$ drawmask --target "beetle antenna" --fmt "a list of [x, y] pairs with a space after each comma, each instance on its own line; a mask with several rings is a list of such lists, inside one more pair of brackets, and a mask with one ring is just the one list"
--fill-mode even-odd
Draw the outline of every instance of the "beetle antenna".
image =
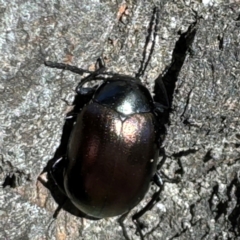
[[[143, 58], [139, 69], [135, 76], [138, 78], [144, 75], [146, 69], [148, 65], [152, 55], [154, 49], [156, 37], [157, 35], [158, 26], [159, 18], [159, 8], [155, 7], [154, 7], [152, 16], [151, 20], [149, 24], [148, 33], [145, 44], [143, 52]], [[150, 45], [151, 43], [151, 47], [148, 56], [148, 57], [146, 60], [148, 46]]]
[[80, 75], [83, 75], [85, 73], [90, 73], [90, 74], [94, 72], [87, 70], [79, 68], [75, 66], [69, 65], [68, 64], [60, 63], [49, 61], [44, 61], [45, 66], [52, 68], [55, 68], [65, 70], [72, 71], [70, 72], [76, 73]]

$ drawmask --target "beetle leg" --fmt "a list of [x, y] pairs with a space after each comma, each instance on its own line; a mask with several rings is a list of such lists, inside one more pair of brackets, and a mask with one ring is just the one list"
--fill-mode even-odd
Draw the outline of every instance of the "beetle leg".
[[166, 152], [165, 154], [165, 150], [166, 149], [162, 148], [159, 150], [161, 151], [161, 155], [163, 155], [163, 156], [160, 162], [157, 166], [157, 170], [153, 178], [154, 183], [160, 187], [162, 187], [162, 184], [159, 185], [160, 181], [161, 183], [166, 182], [173, 183], [177, 183], [181, 180], [178, 178], [176, 178], [172, 179], [167, 176], [164, 172], [160, 170], [165, 162], [167, 157]]
[[160, 152], [159, 152], [162, 157], [161, 161], [157, 164], [157, 170], [161, 169], [165, 162], [167, 158], [167, 156], [165, 152], [165, 150], [162, 146], [162, 149], [160, 146]]
[[76, 89], [77, 93], [79, 91], [81, 91], [82, 86], [86, 83], [90, 81], [95, 80], [96, 77], [101, 74], [104, 73], [104, 72], [106, 69], [103, 62], [101, 58], [98, 58], [97, 61], [98, 65], [99, 63], [99, 68], [95, 71], [90, 73], [87, 77], [83, 78], [79, 84], [78, 85]]
[[144, 237], [142, 231], [141, 223], [138, 219], [148, 211], [152, 209], [156, 203], [160, 200], [160, 195], [162, 191], [164, 188], [164, 182], [176, 183], [179, 182], [179, 179], [171, 179], [166, 176], [163, 172], [156, 172], [153, 178], [154, 183], [160, 188], [158, 191], [153, 194], [151, 199], [145, 207], [135, 214], [133, 215], [132, 219], [135, 224], [140, 235], [141, 240], [144, 240]]
[[137, 228], [137, 231], [140, 235], [141, 240], [144, 240], [144, 237], [142, 231], [141, 225], [142, 225], [140, 221], [139, 222], [139, 218], [143, 215], [148, 211], [152, 209], [155, 204], [160, 200], [160, 194], [163, 189], [162, 186], [158, 191], [154, 193], [150, 201], [145, 207], [135, 214], [133, 215], [132, 219]]
[[64, 206], [68, 199], [66, 196], [65, 198], [61, 204], [59, 204], [53, 215], [53, 217], [55, 220], [58, 216], [61, 210], [61, 208], [62, 210]]
[[162, 178], [160, 173], [158, 172], [157, 171], [153, 177], [153, 182], [160, 188], [164, 187], [163, 186], [163, 182], [164, 182]]
[[63, 175], [66, 163], [65, 157], [60, 157], [62, 158], [57, 159], [50, 169], [50, 173], [55, 183], [61, 191], [62, 193], [66, 195], [64, 188], [63, 177]]
[[119, 217], [118, 221], [122, 229], [123, 233], [124, 236], [126, 240], [130, 240], [130, 239], [127, 233], [124, 223], [123, 223], [130, 211], [127, 212], [120, 216], [120, 219]]
[[160, 187], [162, 187], [164, 182], [173, 183], [179, 183], [180, 181], [180, 179], [178, 178], [170, 178], [162, 171], [158, 171], [160, 172], [156, 172], [153, 178], [154, 183]]

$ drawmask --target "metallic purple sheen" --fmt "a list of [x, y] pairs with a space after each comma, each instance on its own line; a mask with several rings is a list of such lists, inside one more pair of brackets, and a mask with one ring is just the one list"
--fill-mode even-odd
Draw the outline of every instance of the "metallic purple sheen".
[[159, 150], [157, 144], [158, 135], [155, 129], [158, 129], [156, 116], [152, 112], [128, 115], [124, 121], [120, 118], [119, 113], [95, 102], [92, 102], [85, 106], [79, 115], [71, 135], [67, 153], [68, 165], [65, 170], [64, 179], [64, 185], [67, 194], [75, 206], [88, 215], [93, 217], [100, 218], [110, 217], [122, 214], [133, 208], [141, 201], [148, 189], [151, 180], [156, 170], [156, 164], [158, 160]]

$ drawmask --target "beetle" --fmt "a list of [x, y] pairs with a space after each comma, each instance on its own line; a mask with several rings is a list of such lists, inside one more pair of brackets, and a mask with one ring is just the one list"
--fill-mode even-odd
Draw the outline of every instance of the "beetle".
[[[141, 238], [144, 239], [139, 220], [144, 213], [153, 207], [158, 200], [163, 187], [163, 183], [160, 172], [156, 169], [159, 157], [159, 150], [165, 137], [164, 113], [169, 106], [167, 93], [160, 77], [155, 80], [158, 90], [160, 102], [154, 102], [149, 90], [143, 85], [138, 77], [133, 77], [116, 73], [107, 72], [102, 60], [98, 59], [98, 69], [93, 72], [65, 64], [50, 62], [45, 62], [45, 66], [72, 71], [79, 74], [88, 73], [89, 75], [81, 80], [76, 89], [77, 95], [85, 101], [85, 105], [79, 109], [70, 117], [74, 119], [74, 126], [68, 143], [66, 154], [54, 162], [51, 168], [50, 173], [56, 184], [78, 209], [91, 219], [98, 219], [122, 215], [119, 219], [125, 238], [129, 239], [123, 222], [130, 210], [134, 208], [144, 197], [152, 181], [161, 189], [154, 193], [149, 203], [139, 212], [132, 217]], [[87, 82], [102, 80], [101, 84], [91, 88], [83, 87]]]
[[[155, 204], [159, 197], [162, 187], [162, 180], [160, 174], [157, 170], [157, 164], [159, 156], [159, 148], [165, 136], [165, 130], [162, 117], [167, 99], [161, 103], [154, 103], [153, 99], [149, 91], [141, 82], [138, 78], [112, 73], [105, 72], [105, 67], [99, 58], [99, 69], [91, 73], [79, 83], [76, 89], [77, 94], [82, 97], [89, 99], [83, 108], [73, 115], [76, 119], [69, 141], [66, 155], [57, 160], [53, 165], [51, 169], [51, 175], [58, 186], [78, 209], [93, 219], [98, 219], [120, 215], [122, 215], [119, 220], [124, 232], [125, 237], [128, 238], [123, 226], [123, 221], [127, 213], [141, 201], [148, 190], [152, 180], [161, 188], [155, 194], [143, 213], [132, 216], [136, 224], [139, 225], [138, 218]], [[85, 71], [68, 65], [46, 62], [45, 64], [50, 67], [66, 69], [79, 73]], [[98, 80], [104, 80], [97, 88], [84, 88], [83, 85], [88, 82]], [[167, 95], [159, 78], [157, 80], [161, 86], [162, 95]], [[62, 176], [59, 177], [59, 169], [62, 169]], [[138, 230], [142, 238], [142, 234], [138, 226]], [[102, 75], [112, 75], [106, 78]]]

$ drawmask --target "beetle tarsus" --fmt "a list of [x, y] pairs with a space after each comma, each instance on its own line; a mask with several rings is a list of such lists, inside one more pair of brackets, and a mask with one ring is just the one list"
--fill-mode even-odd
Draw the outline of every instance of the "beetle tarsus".
[[125, 220], [129, 212], [130, 211], [127, 212], [120, 216], [120, 218], [118, 218], [119, 225], [121, 226], [123, 233], [124, 236], [126, 240], [130, 240], [130, 239], [127, 233], [126, 228], [124, 224], [124, 220]]
[[[165, 152], [165, 149], [162, 147], [158, 147], [160, 148], [159, 151], [160, 149], [159, 153], [161, 157], [162, 155], [162, 158], [160, 162], [159, 162], [157, 166], [157, 170], [161, 169], [165, 162], [167, 158], [167, 156]], [[160, 143], [162, 142], [161, 140]]]
[[67, 199], [68, 201], [67, 196], [62, 203], [58, 205], [58, 206], [53, 215], [53, 217], [55, 220], [58, 216], [61, 210], [67, 201]]
[[144, 238], [141, 227], [141, 222], [140, 224], [139, 218], [143, 215], [148, 211], [152, 209], [155, 204], [160, 200], [160, 194], [163, 189], [162, 186], [158, 191], [153, 194], [151, 199], [145, 207], [135, 214], [133, 215], [132, 220], [135, 224], [137, 228], [138, 233], [140, 234], [141, 240], [144, 240]]
[[138, 220], [140, 219], [135, 219], [134, 222], [136, 226], [137, 229], [136, 230], [139, 235], [141, 240], [144, 240], [144, 236], [142, 232], [142, 226], [141, 228], [142, 223]]

